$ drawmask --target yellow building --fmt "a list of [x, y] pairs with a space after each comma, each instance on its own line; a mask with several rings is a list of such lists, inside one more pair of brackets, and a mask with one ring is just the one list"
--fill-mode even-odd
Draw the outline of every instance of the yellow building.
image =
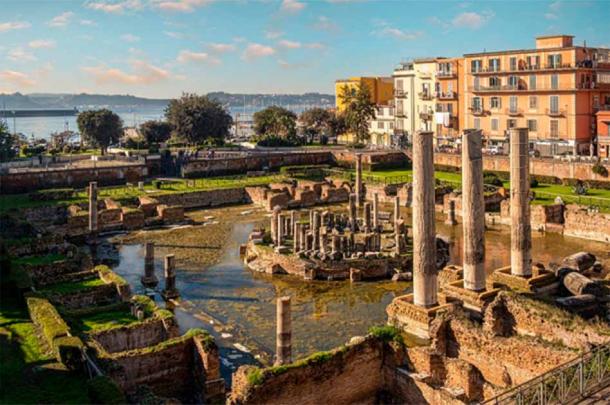
[[370, 92], [372, 102], [377, 105], [386, 105], [394, 98], [393, 90], [394, 90], [392, 77], [353, 77], [346, 79], [340, 79], [335, 82], [335, 87], [336, 105], [337, 111], [341, 112], [346, 108], [341, 97], [342, 93], [342, 89], [346, 86], [351, 89], [355, 88], [362, 84], [367, 86]]
[[553, 155], [567, 152], [577, 154], [588, 153], [596, 132], [595, 112], [610, 98], [610, 49], [573, 46], [573, 37], [566, 35], [536, 37], [536, 47], [532, 49], [511, 50], [468, 54], [464, 55], [464, 67], [466, 71], [463, 90], [466, 96], [463, 105], [466, 115], [462, 128], [481, 128], [488, 144], [507, 147], [507, 129], [513, 127], [528, 127], [530, 132], [530, 147], [544, 155]]

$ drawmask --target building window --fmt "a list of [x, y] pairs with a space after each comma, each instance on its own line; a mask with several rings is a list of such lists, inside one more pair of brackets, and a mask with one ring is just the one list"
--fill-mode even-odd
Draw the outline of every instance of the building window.
[[553, 74], [552, 76], [551, 74], [551, 89], [558, 89], [558, 76], [557, 74]]
[[453, 104], [449, 103], [448, 103], [446, 107], [446, 112], [447, 112], [451, 115], [453, 115]]
[[398, 90], [403, 90], [403, 81], [402, 79], [398, 79], [396, 82], [396, 86]]
[[494, 131], [498, 131], [499, 125], [499, 120], [496, 118], [492, 118], [491, 121], [491, 130]]
[[479, 77], [475, 77], [473, 82], [474, 86], [474, 90], [480, 90], [480, 82]]
[[559, 136], [559, 121], [557, 120], [550, 120], [550, 136], [553, 138], [558, 138]]
[[491, 97], [490, 102], [490, 107], [494, 109], [498, 109], [501, 108], [501, 98], [499, 97]]
[[537, 96], [530, 96], [529, 99], [529, 108], [532, 109], [537, 109], [538, 107], [538, 102], [537, 104], [538, 99]]
[[480, 129], [480, 118], [475, 118], [474, 121], [474, 125], [475, 129]]
[[482, 110], [482, 98], [480, 97], [473, 97], [472, 102], [472, 109], [478, 111]]
[[380, 129], [384, 129], [384, 123], [382, 122], [378, 122], [377, 124], [377, 128]]
[[593, 107], [595, 108], [599, 108], [599, 104], [600, 98], [599, 100], [599, 95], [594, 95], [593, 98]]
[[515, 57], [511, 57], [510, 60], [510, 70], [513, 71], [517, 70], [517, 58]]
[[509, 76], [508, 81], [508, 85], [514, 88], [516, 88], [518, 85], [518, 77], [516, 76]]
[[492, 58], [488, 60], [489, 66], [489, 71], [496, 72], [500, 71], [500, 59], [498, 58]]
[[530, 132], [537, 132], [537, 120], [533, 119], [529, 119], [528, 121], [527, 119], [527, 125]]
[[473, 73], [480, 72], [481, 70], [481, 60], [472, 60], [471, 63], [471, 72]]
[[508, 119], [507, 122], [507, 129], [513, 128], [516, 127], [517, 122], [516, 121], [515, 119]]
[[559, 112], [559, 96], [555, 95], [553, 95], [551, 96], [550, 97], [549, 103], [550, 107], [550, 112], [556, 114]]
[[516, 96], [510, 96], [509, 101], [509, 106], [510, 112], [515, 113], [517, 112], [518, 108], [518, 97]]
[[536, 76], [534, 75], [530, 75], [529, 78], [529, 90], [535, 90], [536, 88]]
[[547, 60], [548, 66], [546, 67], [551, 68], [557, 68], [561, 66], [562, 58], [561, 59], [561, 54], [551, 54], [553, 55], [548, 55]]
[[532, 56], [528, 56], [527, 58], [528, 62], [528, 68], [533, 70], [541, 68], [540, 67], [540, 56], [536, 55]]
[[501, 85], [501, 80], [499, 77], [493, 76], [489, 78], [489, 83], [490, 87], [500, 87]]
[[389, 122], [389, 129], [394, 129], [394, 123], [393, 122]]

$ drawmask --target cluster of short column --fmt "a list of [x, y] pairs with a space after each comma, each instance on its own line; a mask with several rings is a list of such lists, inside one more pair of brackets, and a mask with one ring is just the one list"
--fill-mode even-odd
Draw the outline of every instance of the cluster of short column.
[[[165, 285], [162, 294], [166, 299], [171, 299], [179, 297], [179, 293], [176, 287], [176, 277], [175, 258], [174, 254], [169, 254], [164, 256], [164, 271]], [[141, 278], [141, 283], [148, 288], [155, 288], [159, 281], [155, 274], [155, 267], [154, 263], [155, 255], [155, 245], [151, 242], [147, 242], [145, 245], [144, 270], [144, 274]]]

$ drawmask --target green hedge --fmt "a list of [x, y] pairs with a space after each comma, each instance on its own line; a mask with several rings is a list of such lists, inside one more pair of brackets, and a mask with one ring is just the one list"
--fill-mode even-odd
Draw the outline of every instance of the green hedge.
[[71, 199], [74, 195], [75, 190], [72, 188], [62, 188], [60, 189], [54, 189], [38, 190], [29, 194], [29, 199], [33, 201], [44, 201], [63, 200]]
[[26, 298], [29, 313], [32, 320], [36, 325], [40, 327], [46, 339], [51, 347], [53, 346], [53, 342], [55, 339], [69, 335], [69, 328], [52, 304], [48, 300], [37, 297], [28, 297]]
[[106, 376], [97, 376], [87, 382], [88, 392], [91, 402], [95, 404], [124, 404], [128, 402], [123, 392], [113, 380]]
[[292, 166], [284, 166], [280, 168], [280, 173], [283, 174], [290, 174], [297, 173], [305, 171], [318, 170], [325, 170], [331, 167], [328, 165], [294, 165]]

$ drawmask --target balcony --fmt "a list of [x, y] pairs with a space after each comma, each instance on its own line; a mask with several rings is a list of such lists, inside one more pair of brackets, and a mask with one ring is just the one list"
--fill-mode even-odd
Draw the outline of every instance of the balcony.
[[483, 75], [487, 74], [510, 73], [526, 72], [547, 71], [568, 70], [572, 70], [578, 68], [593, 68], [582, 62], [574, 64], [572, 63], [562, 64], [528, 65], [524, 64], [515, 68], [507, 68], [503, 69], [495, 68], [481, 68], [474, 70], [470, 68], [470, 74], [478, 74]]
[[418, 95], [421, 100], [432, 100], [433, 98], [433, 97], [432, 93], [425, 91], [421, 91], [423, 92], [419, 92]]
[[505, 109], [505, 114], [506, 114], [510, 116], [520, 116], [523, 114], [523, 110], [522, 109], [514, 108], [509, 108]]
[[429, 112], [420, 112], [419, 115], [420, 119], [424, 121], [428, 121], [432, 120], [433, 114], [430, 110]]
[[478, 106], [476, 107], [469, 107], [469, 111], [470, 111], [472, 115], [479, 116], [487, 115], [486, 114], [486, 112], [482, 107]]
[[453, 71], [437, 71], [436, 73], [436, 77], [442, 79], [448, 79], [455, 78], [457, 77], [457, 73]]
[[407, 116], [405, 112], [404, 111], [400, 111], [398, 109], [395, 113], [395, 117], [400, 118], [407, 118]]
[[546, 115], [548, 115], [552, 117], [562, 117], [566, 115], [566, 110], [564, 109], [546, 109]]
[[455, 92], [437, 92], [436, 94], [436, 98], [442, 100], [453, 100], [457, 99], [457, 93]]
[[408, 92], [402, 89], [394, 89], [394, 96], [397, 97], [407, 97]]

